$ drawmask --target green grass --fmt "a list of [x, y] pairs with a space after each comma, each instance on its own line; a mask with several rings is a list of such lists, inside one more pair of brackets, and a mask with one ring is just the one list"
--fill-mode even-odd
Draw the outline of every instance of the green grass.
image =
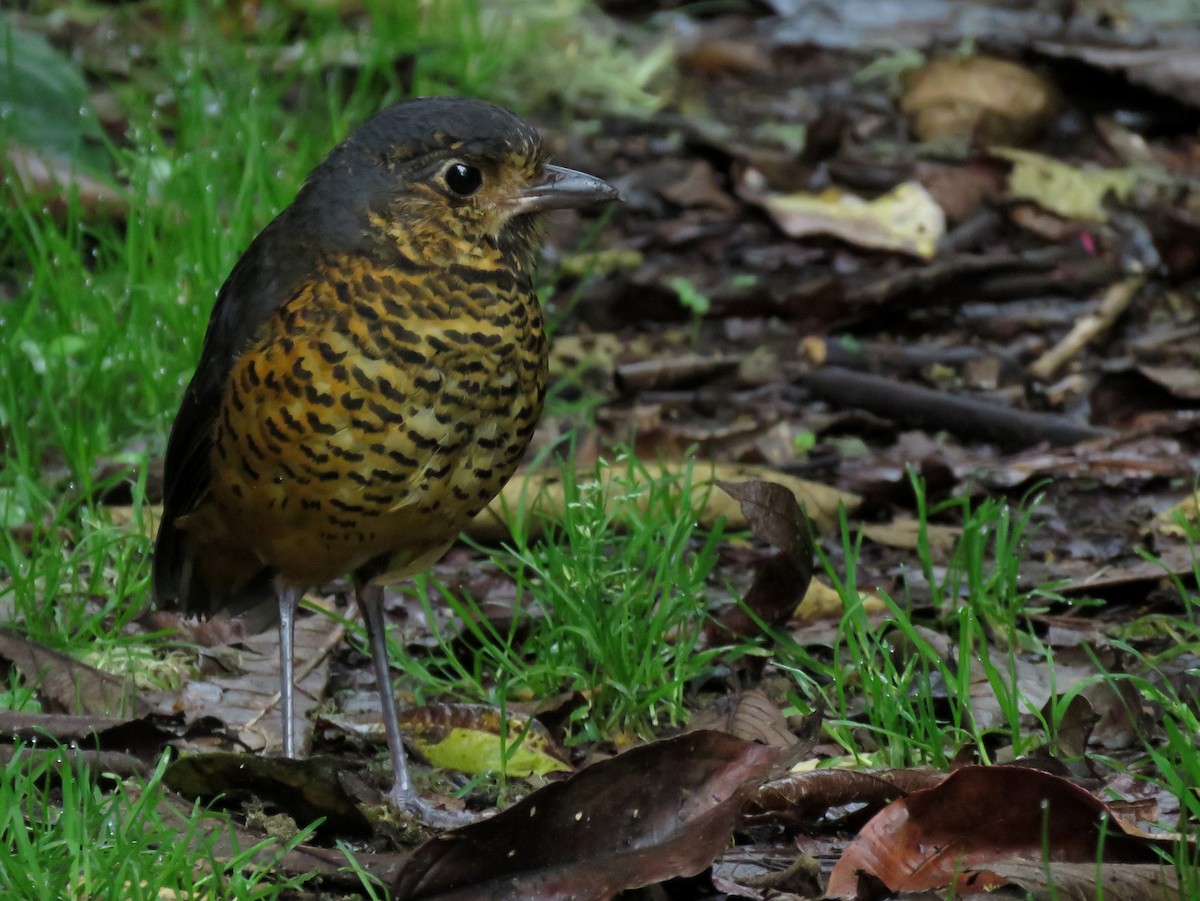
[[[93, 7], [112, 28], [112, 44], [138, 46], [128, 72], [90, 71], [91, 88], [110, 91], [126, 127], [101, 141], [75, 62], [10, 27], [9, 13], [0, 13], [0, 144], [18, 139], [44, 151], [65, 152], [87, 172], [120, 187], [128, 201], [127, 221], [85, 214], [77, 192], [60, 199], [27, 194], [12, 177], [0, 181], [0, 408], [0, 608], [29, 636], [113, 670], [143, 670], [155, 636], [131, 637], [149, 598], [146, 484], [149, 461], [161, 455], [173, 413], [197, 359], [215, 292], [253, 236], [291, 200], [307, 172], [361, 120], [410, 93], [482, 96], [530, 113], [534, 107], [650, 109], [658, 100], [645, 89], [662, 53], [643, 66], [581, 0], [524, 1], [501, 16], [480, 0], [440, 0], [398, 4], [369, 0], [360, 15], [326, 4], [256, 4], [257, 28], [244, 31], [238, 6], [196, 0], [155, 6]], [[221, 865], [202, 831], [216, 821], [199, 809], [165, 821], [157, 773], [146, 785], [112, 787], [83, 770], [20, 758], [0, 775], [0, 801], [7, 812], [0, 893], [7, 897], [157, 897], [160, 886], [207, 898], [272, 898], [291, 883], [270, 886], [257, 866], [240, 873], [241, 859]], [[31, 71], [56, 90], [20, 97], [28, 128], [14, 121], [5, 91], [25, 88]], [[11, 675], [0, 700], [7, 709], [37, 709], [34, 691]], [[103, 495], [131, 491], [132, 506], [115, 522]], [[62, 216], [49, 200], [65, 200]]]
[[65, 502], [48, 508], [49, 518], [28, 537], [0, 530], [0, 564], [8, 574], [6, 584], [0, 584], [0, 596], [12, 602], [14, 618], [31, 638], [56, 648], [96, 650], [97, 645], [129, 643], [128, 627], [141, 611], [148, 593], [148, 557], [150, 549], [146, 526], [139, 521], [145, 513], [144, 488], [140, 479], [135, 483], [131, 511], [136, 520], [131, 526], [112, 524], [106, 511], [92, 504]]
[[[1110, 641], [1127, 662], [1127, 672], [1107, 673], [1096, 659], [1096, 674], [1060, 693], [1053, 688], [1045, 711], [1025, 696], [1018, 681], [1018, 656], [1042, 660], [1053, 676], [1053, 652], [1041, 643], [1027, 617], [1049, 604], [1064, 605], [1053, 584], [1019, 590], [1021, 569], [1038, 493], [1015, 505], [989, 500], [976, 505], [962, 497], [931, 511], [926, 507], [922, 482], [913, 477], [922, 534], [917, 544], [917, 561], [936, 611], [924, 623], [905, 605], [882, 593], [886, 613], [882, 623], [868, 617], [856, 579], [862, 540], [843, 516], [841, 521], [842, 563], [838, 566], [823, 552], [824, 571], [845, 603], [836, 645], [828, 658], [783, 641], [775, 654], [780, 667], [791, 670], [799, 687], [792, 700], [798, 712], [823, 707], [827, 712], [824, 728], [829, 737], [863, 765], [949, 767], [958, 752], [968, 748], [984, 762], [997, 762], [991, 752], [1002, 746], [1007, 757], [1027, 754], [1046, 744], [1054, 753], [1058, 731], [1069, 703], [1096, 682], [1127, 683], [1153, 714], [1147, 719], [1135, 716], [1133, 722], [1143, 724], [1132, 760], [1087, 752], [1093, 763], [1150, 783], [1181, 801], [1179, 824], [1164, 824], [1184, 834], [1168, 861], [1177, 870], [1185, 898], [1200, 888], [1200, 852], [1189, 842], [1200, 819], [1200, 718], [1197, 714], [1194, 680], [1169, 677], [1167, 665], [1200, 649], [1200, 598], [1183, 578], [1172, 576], [1183, 605], [1183, 615], [1155, 627], [1165, 630], [1160, 651], [1152, 654], [1119, 636]], [[927, 534], [930, 513], [957, 512], [963, 534], [945, 566], [935, 565]], [[970, 661], [980, 669], [1002, 715], [1002, 724], [981, 729], [971, 701], [981, 694], [971, 686], [971, 668], [957, 662]], [[1200, 529], [1183, 522], [1193, 547]], [[1123, 629], [1143, 640], [1148, 636], [1134, 624]], [[1195, 562], [1192, 578], [1200, 583], [1200, 562]]]
[[[561, 514], [511, 511], [512, 542], [490, 553], [492, 565], [517, 586], [512, 618], [502, 628], [492, 624], [472, 597], [458, 597], [430, 578], [418, 578], [413, 585], [431, 623], [437, 622], [434, 605], [449, 605], [475, 652], [464, 661], [454, 633], [435, 632], [439, 653], [418, 659], [397, 650], [392, 659], [426, 690], [502, 704], [511, 698], [547, 698], [569, 691], [586, 700], [571, 713], [569, 729], [573, 740], [596, 740], [623, 733], [650, 737], [659, 728], [686, 722], [685, 694], [691, 683], [711, 674], [718, 660], [730, 650], [702, 644], [711, 576], [724, 530], [699, 531], [692, 499], [690, 467], [681, 476], [653, 476], [632, 456], [599, 462], [592, 473], [578, 474], [568, 461], [560, 469], [565, 501]], [[531, 528], [536, 519], [544, 535], [536, 540]]]
[[[1182, 675], [1178, 665], [1200, 653], [1200, 597], [1194, 587], [1200, 583], [1200, 561], [1195, 550], [1200, 537], [1200, 525], [1180, 517], [1175, 522], [1182, 529], [1191, 553], [1191, 578], [1186, 582], [1177, 572], [1168, 575], [1182, 603], [1183, 615], [1152, 624], [1160, 639], [1155, 652], [1147, 652], [1133, 645], [1133, 640], [1119, 637], [1112, 642], [1137, 671], [1110, 675], [1113, 681], [1131, 683], [1138, 697], [1153, 710], [1147, 730], [1139, 736], [1145, 755], [1131, 768], [1114, 761], [1105, 761], [1115, 768], [1128, 770], [1133, 776], [1148, 781], [1179, 800], [1180, 814], [1175, 829], [1181, 836], [1173, 861], [1180, 878], [1181, 898], [1200, 897], [1200, 847], [1196, 832], [1200, 819], [1200, 702], [1197, 696], [1197, 670], [1193, 663]], [[1145, 634], [1136, 621], [1121, 631], [1139, 638]]]
[[[662, 48], [642, 59], [625, 52], [607, 27], [581, 15], [583, 0], [527, 1], [507, 16], [476, 0], [394, 4], [368, 0], [363, 18], [344, 21], [333, 7], [306, 3], [307, 13], [263, 4], [258, 31], [243, 36], [221, 15], [227, 3], [162, 4], [161, 41], [151, 42], [130, 77], [93, 73], [116, 97], [129, 128], [110, 143], [87, 147], [87, 164], [106, 166], [129, 198], [127, 223], [86, 218], [76, 201], [60, 219], [6, 178], [0, 192], [0, 513], [0, 602], [33, 638], [72, 652], [92, 651], [113, 666], [122, 649], [142, 650], [127, 628], [147, 602], [149, 545], [144, 528], [147, 462], [161, 454], [171, 417], [196, 359], [216, 290], [253, 235], [290, 200], [307, 171], [358, 122], [407, 91], [485, 96], [526, 111], [550, 98], [572, 106], [647, 110], [656, 100], [645, 88], [664, 61]], [[541, 542], [519, 518], [511, 544], [491, 560], [518, 585], [518, 617], [503, 631], [481, 619], [469, 598], [454, 598], [430, 579], [417, 584], [424, 604], [450, 603], [479, 651], [470, 666], [449, 649], [418, 660], [395, 654], [423, 690], [492, 701], [577, 691], [586, 701], [570, 724], [576, 740], [651, 732], [686, 719], [685, 692], [714, 669], [726, 653], [699, 645], [720, 531], [702, 534], [680, 485], [635, 479], [634, 463], [619, 460], [570, 493], [566, 511]], [[1020, 656], [1044, 653], [1029, 623], [1030, 613], [1060, 601], [1051, 585], [1025, 590], [1018, 579], [1036, 497], [1016, 505], [960, 500], [930, 511], [918, 489], [920, 520], [953, 515], [965, 536], [946, 567], [936, 565], [926, 537], [917, 545], [917, 563], [938, 612], [926, 623], [950, 639], [944, 646], [911, 615], [905, 599], [886, 598], [890, 628], [883, 630], [866, 616], [855, 581], [860, 542], [843, 522], [842, 563], [825, 567], [846, 604], [838, 647], [829, 658], [780, 645], [776, 660], [797, 670], [796, 707], [826, 706], [831, 738], [866, 762], [945, 765], [961, 747], [973, 747], [986, 757], [1001, 739], [1017, 753], [1053, 737], [1069, 694], [1044, 715], [1021, 696], [1016, 674]], [[86, 771], [21, 754], [0, 775], [4, 848], [0, 888], [15, 897], [137, 897], [143, 883], [223, 898], [270, 898], [284, 886], [265, 883], [262, 870], [218, 862], [206, 829], [227, 823], [197, 808], [175, 820], [164, 816], [158, 771], [146, 784], [110, 787]], [[1163, 714], [1135, 772], [1178, 796], [1193, 822], [1200, 819], [1194, 787], [1200, 780], [1195, 703], [1152, 674], [1166, 658], [1149, 656], [1129, 642], [1123, 648], [1143, 669], [1129, 680]], [[1002, 723], [984, 730], [971, 710], [968, 661], [975, 658], [1000, 706]], [[1176, 581], [1186, 612], [1167, 656], [1200, 645], [1200, 615], [1193, 589]], [[98, 498], [122, 479], [131, 483], [133, 527], [114, 523]], [[29, 710], [35, 694], [10, 676], [0, 706]], [[1185, 883], [1198, 890], [1195, 851], [1176, 855]], [[547, 305], [570, 311], [574, 299], [552, 298]]]
[[[1019, 589], [1019, 573], [1037, 494], [1014, 506], [990, 498], [976, 505], [966, 498], [955, 498], [931, 510], [926, 507], [924, 484], [913, 474], [919, 529], [915, 552], [935, 612], [926, 628], [913, 618], [906, 605], [881, 591], [888, 618], [883, 627], [870, 619], [856, 581], [862, 536], [854, 534], [843, 514], [841, 566], [822, 553], [825, 572], [844, 604], [837, 645], [828, 664], [802, 653], [789, 665], [786, 652], [781, 659], [799, 674], [817, 672], [819, 680], [801, 674], [803, 690], [822, 700], [832, 713], [827, 726], [833, 738], [850, 752], [888, 766], [931, 765], [946, 767], [961, 748], [971, 745], [985, 761], [1000, 735], [1017, 756], [1045, 739], [1028, 731], [1021, 717], [1041, 717], [1040, 709], [1023, 696], [1018, 684], [1017, 653], [1029, 649], [1045, 654], [1029, 626], [1027, 616], [1058, 598], [1050, 584], [1029, 590]], [[930, 518], [950, 514], [961, 523], [962, 535], [944, 567], [935, 562], [928, 535]], [[1004, 725], [985, 728], [972, 706], [973, 663], [980, 668], [997, 703]], [[1045, 732], [1054, 734], [1055, 722], [1043, 723]]]
[[[165, 805], [161, 783], [166, 757], [146, 781], [116, 783], [115, 788], [103, 787], [95, 774], [56, 755], [19, 746], [0, 774], [0, 849], [0, 892], [5, 898], [56, 901], [66, 898], [161, 899], [165, 893], [214, 901], [267, 901], [299, 888], [306, 878], [281, 879], [271, 876], [271, 868], [286, 851], [309, 836], [312, 826], [285, 844], [272, 839], [242, 849], [228, 816], [209, 813], [198, 807], [178, 810]], [[231, 841], [234, 853], [224, 860], [222, 846]]]
[[[97, 461], [125, 464], [132, 479], [144, 478], [148, 457], [160, 455], [179, 397], [195, 365], [215, 292], [255, 233], [289, 202], [306, 174], [355, 124], [405, 93], [408, 77], [416, 94], [449, 92], [489, 97], [526, 109], [546, 100], [551, 85], [569, 99], [580, 99], [590, 78], [623, 82], [623, 95], [654, 101], [611, 33], [584, 16], [584, 0], [528, 4], [532, 17], [498, 16], [478, 0], [439, 0], [418, 4], [366, 5], [366, 16], [346, 22], [319, 4], [304, 14], [264, 4], [257, 32], [241, 34], [221, 5], [198, 2], [165, 5], [160, 41], [144, 48], [145, 66], [126, 79], [99, 72], [120, 102], [129, 127], [117, 141], [88, 151], [88, 166], [110, 158], [111, 175], [127, 194], [131, 211], [127, 222], [86, 221], [77, 202], [57, 219], [39, 197], [27, 196], [12, 178], [0, 185], [0, 266], [11, 294], [0, 308], [0, 527], [44, 524], [31, 548], [0, 540], [0, 570], [18, 573], [15, 585], [0, 584], [0, 596], [15, 592], [18, 611], [38, 635], [95, 636], [83, 613], [60, 608], [95, 590], [104, 571], [120, 588], [109, 600], [127, 609], [145, 597], [145, 545], [122, 547], [90, 503], [105, 488]], [[38, 59], [50, 82], [68, 79], [71, 64]], [[539, 65], [557, 67], [558, 79], [531, 80], [528, 62], [535, 56]], [[113, 12], [114, 28], [128, 27], [131, 16]], [[591, 66], [592, 75], [574, 77], [577, 68]], [[398, 63], [412, 57], [409, 76]], [[125, 623], [110, 617], [114, 632]]]

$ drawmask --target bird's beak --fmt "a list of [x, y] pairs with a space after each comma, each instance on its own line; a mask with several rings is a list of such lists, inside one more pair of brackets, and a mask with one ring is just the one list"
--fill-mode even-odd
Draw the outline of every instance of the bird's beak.
[[542, 166], [543, 176], [540, 181], [522, 190], [513, 203], [514, 213], [518, 215], [553, 209], [582, 207], [620, 199], [618, 190], [606, 181], [579, 171], [552, 165]]

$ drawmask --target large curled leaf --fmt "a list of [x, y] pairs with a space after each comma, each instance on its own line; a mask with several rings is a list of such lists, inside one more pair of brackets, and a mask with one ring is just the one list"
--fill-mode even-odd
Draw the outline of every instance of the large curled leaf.
[[0, 144], [3, 148], [0, 168], [13, 171], [31, 191], [62, 191], [68, 183], [86, 184], [89, 193], [101, 194], [103, 204], [121, 206], [114, 189], [108, 186], [111, 158], [102, 142], [103, 135], [84, 78], [71, 59], [57, 50], [39, 35], [20, 29], [0, 16]]
[[592, 765], [566, 781], [547, 786], [494, 818], [440, 835], [418, 849], [393, 890], [396, 899], [487, 899], [534, 901], [608, 899], [617, 892], [703, 871], [727, 844], [746, 794], [764, 776], [776, 753], [773, 749], [717, 732], [697, 732], [633, 749], [613, 759]]

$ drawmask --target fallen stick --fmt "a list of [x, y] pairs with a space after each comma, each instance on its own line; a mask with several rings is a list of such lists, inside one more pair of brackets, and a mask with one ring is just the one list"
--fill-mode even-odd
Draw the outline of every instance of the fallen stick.
[[1069, 445], [1106, 436], [1109, 431], [1073, 421], [1061, 415], [1018, 410], [976, 397], [954, 394], [838, 367], [825, 367], [801, 372], [794, 381], [813, 395], [840, 407], [853, 407], [930, 430], [948, 430], [961, 438], [988, 441], [1011, 448], [1025, 448], [1045, 442], [1055, 446]]

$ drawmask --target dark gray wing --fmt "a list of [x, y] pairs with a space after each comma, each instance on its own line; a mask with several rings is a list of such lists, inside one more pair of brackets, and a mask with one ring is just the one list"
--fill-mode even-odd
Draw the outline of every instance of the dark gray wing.
[[290, 208], [263, 230], [239, 260], [219, 292], [206, 333], [198, 367], [185, 392], [169, 437], [164, 468], [164, 500], [163, 513], [155, 549], [153, 579], [156, 601], [182, 600], [185, 611], [209, 613], [224, 605], [191, 569], [186, 534], [176, 525], [179, 518], [194, 510], [207, 494], [211, 479], [210, 458], [211, 438], [225, 384], [235, 362], [270, 316], [314, 274], [315, 261], [306, 248], [305, 235], [295, 232]]

